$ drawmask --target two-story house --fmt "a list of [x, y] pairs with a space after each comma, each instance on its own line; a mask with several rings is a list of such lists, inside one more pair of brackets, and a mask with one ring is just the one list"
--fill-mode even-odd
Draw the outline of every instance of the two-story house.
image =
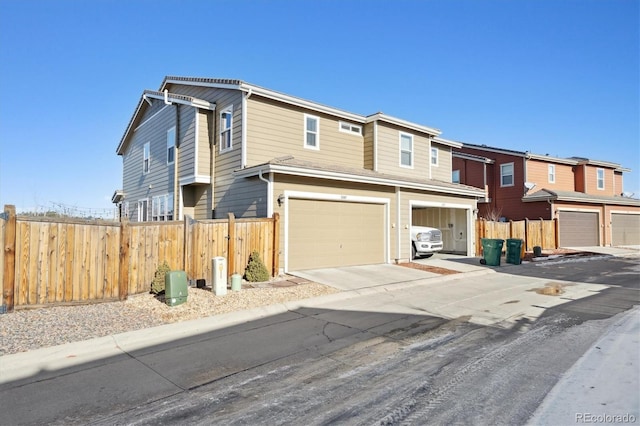
[[623, 196], [623, 173], [630, 171], [616, 163], [575, 157], [562, 158], [466, 143], [460, 148], [454, 148], [452, 181], [485, 189], [488, 197], [479, 203], [479, 216], [486, 218], [502, 217], [508, 220], [537, 219], [558, 219], [558, 232], [559, 246], [563, 247], [636, 245], [640, 244], [640, 200]]
[[123, 187], [114, 194], [113, 201], [119, 204], [122, 214], [133, 221], [178, 220], [188, 215], [196, 219], [226, 218], [229, 212], [238, 217], [269, 217], [279, 212], [281, 227], [281, 270], [287, 271], [334, 266], [408, 261], [411, 255], [410, 228], [412, 224], [436, 227], [442, 230], [446, 251], [475, 254], [474, 222], [478, 199], [484, 197], [484, 191], [451, 182], [452, 149], [461, 147], [459, 143], [440, 138], [439, 130], [379, 113], [363, 116], [236, 80], [207, 78], [166, 77], [157, 91], [145, 90], [116, 150], [123, 159]]

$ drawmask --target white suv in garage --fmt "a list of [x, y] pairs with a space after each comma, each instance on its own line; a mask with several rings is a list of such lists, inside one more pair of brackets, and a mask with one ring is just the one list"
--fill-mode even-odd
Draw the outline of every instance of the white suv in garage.
[[412, 226], [411, 229], [412, 253], [412, 260], [418, 257], [424, 256], [425, 257], [431, 257], [434, 253], [443, 249], [442, 232], [435, 228], [420, 226]]

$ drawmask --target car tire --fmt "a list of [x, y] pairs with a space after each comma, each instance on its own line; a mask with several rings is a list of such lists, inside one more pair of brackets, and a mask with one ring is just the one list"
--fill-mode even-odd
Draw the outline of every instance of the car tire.
[[417, 258], [416, 249], [414, 244], [412, 242], [411, 251], [411, 260], [413, 260]]

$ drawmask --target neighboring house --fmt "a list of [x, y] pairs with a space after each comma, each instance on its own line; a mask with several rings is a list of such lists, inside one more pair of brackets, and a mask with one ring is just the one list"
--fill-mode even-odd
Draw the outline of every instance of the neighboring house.
[[640, 200], [623, 196], [623, 173], [631, 171], [618, 164], [575, 157], [561, 158], [485, 146], [464, 143], [461, 148], [455, 148], [453, 154], [452, 181], [481, 188], [487, 190], [487, 198], [479, 203], [479, 216], [486, 218], [502, 217], [507, 220], [538, 219], [558, 219], [559, 247], [640, 245]]
[[133, 221], [180, 220], [186, 215], [199, 219], [226, 218], [230, 212], [239, 218], [269, 217], [278, 212], [281, 218], [281, 269], [285, 271], [335, 266], [409, 261], [411, 250], [409, 229], [412, 224], [436, 227], [442, 230], [446, 250], [472, 255], [475, 251], [474, 222], [478, 199], [484, 196], [484, 191], [451, 182], [452, 148], [459, 148], [461, 144], [441, 138], [438, 130], [379, 113], [365, 117], [236, 80], [202, 78], [166, 77], [157, 91], [144, 91], [117, 149], [117, 154], [123, 156], [123, 187], [114, 194], [113, 201], [118, 204], [123, 215]]

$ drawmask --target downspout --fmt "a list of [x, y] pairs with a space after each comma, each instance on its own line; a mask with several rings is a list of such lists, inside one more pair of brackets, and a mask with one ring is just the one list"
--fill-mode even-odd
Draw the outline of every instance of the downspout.
[[265, 179], [262, 174], [264, 172], [260, 168], [258, 175], [259, 179], [267, 184], [267, 217], [273, 217], [273, 190], [272, 173], [269, 173], [269, 180]]
[[[176, 108], [175, 109], [176, 113], [175, 122], [174, 157], [174, 195], [173, 199], [174, 207], [174, 212], [177, 211], [178, 212], [177, 219], [182, 221], [183, 215], [183, 198], [182, 189], [179, 183], [179, 126], [180, 122], [179, 117], [179, 104], [175, 104]], [[178, 193], [178, 197], [175, 197], [176, 193]], [[175, 208], [177, 203], [177, 209]]]
[[165, 89], [164, 92], [164, 103], [167, 105], [172, 105], [172, 101], [171, 103], [168, 99], [168, 89]]
[[241, 119], [242, 123], [241, 132], [241, 169], [245, 168], [247, 164], [247, 115], [246, 111], [247, 107], [247, 102], [248, 98], [252, 95], [252, 90], [250, 87], [248, 91], [243, 93], [242, 100], [242, 104]]

